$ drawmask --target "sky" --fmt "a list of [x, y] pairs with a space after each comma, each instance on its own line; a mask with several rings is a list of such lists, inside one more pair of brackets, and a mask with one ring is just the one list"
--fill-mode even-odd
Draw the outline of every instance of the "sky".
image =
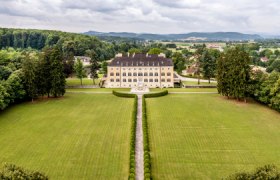
[[173, 33], [204, 32], [237, 32], [248, 33], [271, 34], [280, 34], [280, 0], [0, 0], [0, 27], [43, 29], [50, 29], [71, 32], [85, 32], [91, 30], [103, 32], [123, 32], [154, 33], [164, 34]]

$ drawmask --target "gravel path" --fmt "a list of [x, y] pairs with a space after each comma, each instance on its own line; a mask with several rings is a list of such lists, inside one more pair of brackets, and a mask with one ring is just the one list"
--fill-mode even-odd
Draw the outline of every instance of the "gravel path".
[[136, 143], [135, 148], [136, 166], [136, 180], [143, 180], [144, 178], [144, 159], [143, 142], [143, 137], [142, 120], [142, 101], [143, 95], [137, 95], [138, 97], [138, 102], [137, 115], [136, 132]]

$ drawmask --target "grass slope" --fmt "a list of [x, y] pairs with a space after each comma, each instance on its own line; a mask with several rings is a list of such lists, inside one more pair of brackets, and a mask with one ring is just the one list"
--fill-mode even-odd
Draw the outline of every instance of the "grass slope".
[[133, 99], [118, 98], [112, 95], [107, 95], [100, 94], [96, 95], [88, 94], [67, 94], [63, 99], [44, 100], [40, 102], [20, 104], [10, 108], [0, 114], [0, 162], [11, 162], [29, 169], [39, 170], [44, 172], [52, 179], [127, 179], [128, 175], [129, 155], [129, 145], [132, 109], [133, 105]]
[[[69, 86], [79, 86], [81, 85], [80, 80], [79, 78], [67, 78], [66, 81], [66, 85]], [[82, 80], [82, 84], [85, 85], [93, 85], [93, 81], [92, 79], [84, 78]], [[100, 81], [100, 79], [95, 79], [95, 85], [98, 85]]]
[[266, 107], [256, 103], [244, 103], [228, 100], [216, 94], [173, 94], [161, 98], [147, 99], [148, 121], [150, 135], [152, 162], [152, 174], [155, 179], [220, 179], [238, 171], [245, 170], [252, 170], [259, 166], [270, 163], [280, 166], [280, 114]]

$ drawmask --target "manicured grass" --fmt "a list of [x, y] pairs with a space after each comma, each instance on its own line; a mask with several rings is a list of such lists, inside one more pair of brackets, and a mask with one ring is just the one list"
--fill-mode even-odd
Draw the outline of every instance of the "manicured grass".
[[[200, 82], [199, 86], [214, 86], [218, 84], [216, 82], [212, 82], [211, 80], [210, 84], [207, 82]], [[198, 85], [198, 82], [196, 81], [183, 81], [183, 84], [186, 85]]]
[[10, 162], [28, 169], [38, 170], [46, 173], [52, 179], [127, 179], [129, 172], [129, 151], [131, 120], [133, 104], [133, 99], [115, 97], [114, 95], [104, 94], [66, 94], [65, 98], [57, 99], [43, 100], [39, 102], [29, 103], [25, 103], [11, 107], [0, 114], [0, 162]]
[[280, 167], [280, 113], [277, 112], [257, 103], [250, 103], [238, 102], [234, 100], [228, 100], [217, 94], [171, 94], [164, 97], [147, 99], [148, 122], [150, 137], [152, 164], [152, 174], [155, 179], [219, 179], [224, 178], [237, 171], [248, 170], [252, 170], [259, 166], [272, 163]]
[[[66, 85], [71, 86], [77, 86], [81, 85], [80, 80], [81, 79], [75, 78], [67, 78], [66, 81]], [[82, 84], [85, 85], [93, 85], [93, 81], [92, 79], [84, 78], [82, 80]], [[100, 81], [100, 79], [95, 79], [95, 85], [98, 85]]]

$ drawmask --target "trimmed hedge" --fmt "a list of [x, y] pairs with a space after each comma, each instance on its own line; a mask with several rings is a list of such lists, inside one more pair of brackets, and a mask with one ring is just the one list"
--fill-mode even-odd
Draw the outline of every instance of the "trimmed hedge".
[[168, 95], [168, 91], [166, 90], [163, 91], [154, 93], [146, 94], [145, 93], [144, 98], [148, 98], [159, 97], [163, 96]]
[[[144, 94], [142, 100], [142, 118], [143, 138], [144, 159], [144, 179], [147, 180], [152, 179], [151, 170], [151, 161], [150, 152], [149, 139], [148, 126], [146, 110], [146, 102], [145, 98], [151, 98], [164, 96], [168, 94], [168, 90], [164, 90], [164, 91], [148, 94]], [[128, 179], [130, 180], [134, 180], [136, 178], [136, 174], [135, 170], [136, 168], [135, 151], [136, 131], [137, 118], [137, 114], [138, 98], [136, 94], [131, 94], [127, 93], [119, 92], [113, 90], [112, 92], [115, 96], [129, 98], [134, 98], [134, 104], [132, 116], [131, 138], [130, 141], [130, 154], [129, 171], [129, 175]]]
[[144, 94], [142, 100], [142, 121], [143, 135], [143, 139], [144, 157], [144, 178], [145, 180], [149, 180], [152, 179], [152, 168], [151, 163], [150, 148], [149, 137], [149, 133], [147, 117], [146, 106], [146, 102], [145, 98], [150, 98], [159, 97], [163, 96], [168, 95], [168, 91], [166, 90], [160, 92], [148, 94]]
[[129, 94], [134, 96], [134, 101], [132, 117], [131, 135], [130, 144], [130, 154], [129, 171], [129, 178], [127, 179], [134, 180], [136, 176], [135, 168], [136, 169], [135, 151], [136, 132], [137, 115], [137, 111], [138, 99], [137, 95], [133, 94]]
[[115, 96], [129, 98], [133, 98], [137, 95], [128, 93], [122, 92], [118, 92], [113, 90], [112, 92]]
[[137, 116], [138, 98], [136, 94], [131, 94], [127, 93], [119, 92], [113, 90], [112, 92], [115, 96], [127, 98], [134, 98], [134, 102], [132, 115], [132, 119], [130, 143], [130, 150], [129, 167], [129, 175], [128, 179], [131, 180], [135, 180], [136, 176], [136, 172], [135, 171], [136, 167], [135, 152], [136, 131], [137, 117]]
[[149, 137], [148, 126], [146, 110], [146, 105], [145, 94], [144, 97], [142, 99], [142, 121], [143, 135], [143, 139], [144, 157], [144, 178], [145, 180], [152, 179], [151, 172], [151, 159], [150, 154]]

